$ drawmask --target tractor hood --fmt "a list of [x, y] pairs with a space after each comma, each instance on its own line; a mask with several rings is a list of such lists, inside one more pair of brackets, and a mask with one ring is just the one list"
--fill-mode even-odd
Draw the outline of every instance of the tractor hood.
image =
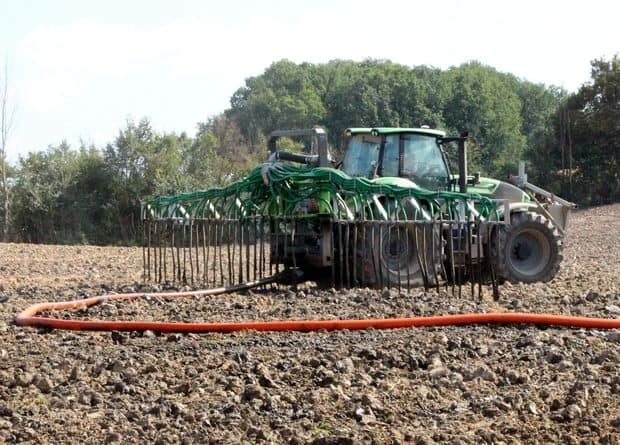
[[[481, 177], [478, 183], [474, 185], [468, 185], [467, 190], [470, 193], [474, 193], [494, 199], [507, 199], [513, 202], [529, 202], [530, 200], [529, 196], [521, 189], [509, 183], [488, 177]], [[454, 177], [458, 182], [458, 174]]]
[[[481, 176], [479, 182], [474, 185], [468, 185], [468, 193], [476, 194], [493, 199], [507, 199], [511, 202], [529, 202], [530, 198], [523, 190], [509, 183], [495, 179]], [[377, 184], [392, 185], [407, 188], [422, 188], [413, 181], [409, 179], [400, 177], [379, 177], [371, 180], [372, 183]], [[452, 177], [458, 181], [458, 174]]]

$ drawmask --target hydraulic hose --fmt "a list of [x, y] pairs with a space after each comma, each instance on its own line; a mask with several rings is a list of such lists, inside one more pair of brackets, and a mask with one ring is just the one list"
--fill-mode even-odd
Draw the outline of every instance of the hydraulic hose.
[[401, 318], [372, 319], [306, 320], [291, 320], [224, 322], [216, 323], [195, 323], [144, 321], [69, 320], [37, 316], [41, 312], [59, 310], [74, 310], [86, 308], [110, 300], [131, 300], [150, 297], [182, 297], [216, 295], [244, 290], [278, 281], [278, 277], [274, 276], [257, 281], [234, 286], [187, 292], [110, 294], [73, 301], [49, 302], [32, 305], [16, 316], [15, 321], [16, 325], [68, 330], [113, 331], [150, 331], [166, 333], [201, 333], [212, 332], [227, 333], [245, 330], [268, 331], [294, 331], [343, 330], [386, 329], [441, 326], [457, 326], [479, 324], [525, 324], [602, 329], [620, 329], [620, 319], [608, 319], [532, 313], [480, 313]]

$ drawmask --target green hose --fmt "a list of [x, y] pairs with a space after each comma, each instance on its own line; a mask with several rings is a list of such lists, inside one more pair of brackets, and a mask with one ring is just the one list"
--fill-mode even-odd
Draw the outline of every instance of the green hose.
[[388, 208], [386, 213], [391, 219], [403, 214], [404, 202], [409, 200], [430, 214], [430, 218], [462, 219], [499, 219], [495, 203], [490, 199], [477, 194], [442, 191], [430, 191], [415, 186], [405, 187], [387, 184], [378, 184], [365, 178], [351, 177], [339, 170], [321, 167], [315, 168], [276, 163], [258, 166], [245, 178], [222, 188], [214, 188], [169, 196], [160, 196], [142, 202], [142, 219], [183, 218], [242, 219], [253, 216], [299, 216], [308, 202], [314, 200], [321, 213], [328, 214], [335, 219], [365, 219], [370, 220], [378, 218], [378, 205], [370, 205], [374, 197], [382, 197]]

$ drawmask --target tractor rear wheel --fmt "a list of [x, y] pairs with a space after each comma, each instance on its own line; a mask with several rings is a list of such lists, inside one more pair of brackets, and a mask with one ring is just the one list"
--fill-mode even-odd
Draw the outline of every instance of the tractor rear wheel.
[[379, 283], [384, 286], [423, 286], [425, 276], [427, 286], [434, 286], [437, 276], [437, 269], [441, 254], [432, 251], [438, 244], [438, 233], [433, 234], [433, 225], [397, 226], [384, 225], [379, 229], [374, 241], [374, 254]]
[[501, 279], [515, 283], [519, 282], [528, 283], [549, 281], [557, 274], [562, 258], [562, 239], [550, 221], [540, 214], [531, 212], [514, 213], [511, 217], [511, 224], [508, 229], [500, 233], [500, 250], [498, 260], [498, 274]]

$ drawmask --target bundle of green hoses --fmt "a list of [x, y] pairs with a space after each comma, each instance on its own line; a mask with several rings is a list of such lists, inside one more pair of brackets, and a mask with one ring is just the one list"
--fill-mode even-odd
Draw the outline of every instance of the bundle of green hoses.
[[491, 199], [475, 194], [444, 191], [431, 191], [414, 186], [408, 187], [375, 182], [364, 178], [354, 178], [341, 171], [330, 168], [314, 168], [276, 163], [258, 166], [246, 177], [225, 187], [151, 198], [142, 203], [143, 219], [175, 218], [242, 218], [252, 216], [292, 216], [297, 214], [304, 203], [314, 199], [323, 212], [337, 216], [345, 209], [356, 218], [374, 219], [373, 205], [367, 205], [377, 196], [383, 197], [383, 203], [388, 199], [392, 207], [388, 212], [397, 217], [404, 207], [401, 203], [405, 201], [419, 203], [431, 217], [441, 214], [451, 219], [468, 218], [474, 213], [476, 217], [490, 218], [497, 217], [496, 205]]

